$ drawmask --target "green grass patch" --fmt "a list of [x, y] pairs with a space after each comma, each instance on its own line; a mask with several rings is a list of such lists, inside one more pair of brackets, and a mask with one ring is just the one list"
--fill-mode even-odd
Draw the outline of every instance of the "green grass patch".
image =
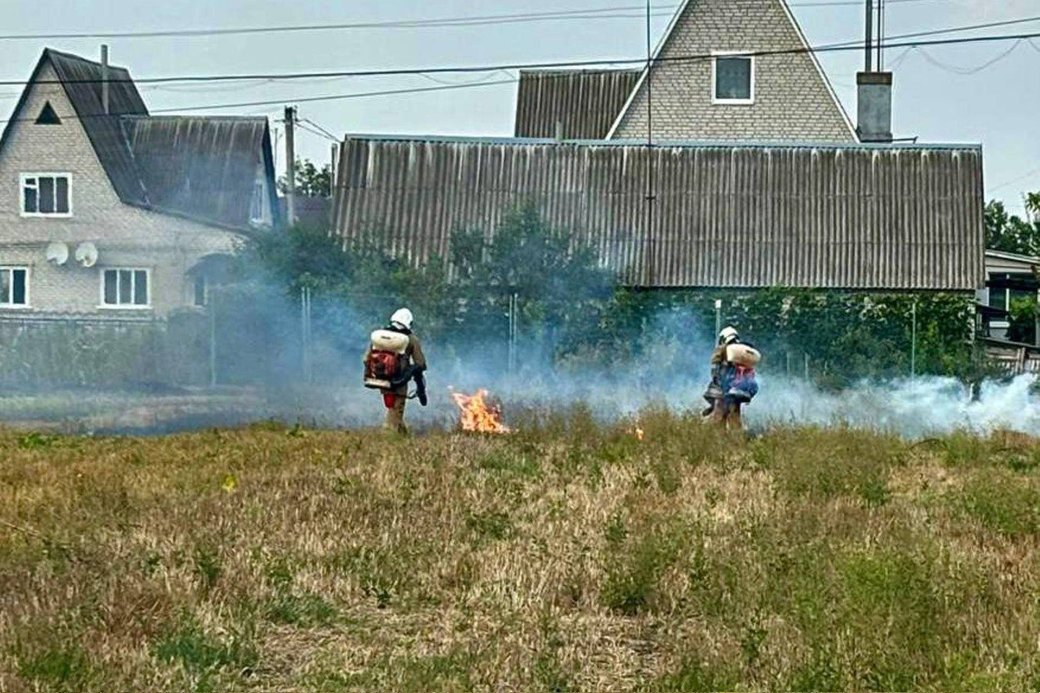
[[977, 521], [986, 529], [1012, 539], [1019, 539], [1040, 534], [1040, 485], [1034, 478], [1025, 478], [1012, 472], [998, 469], [991, 469], [974, 473], [961, 490], [952, 498], [953, 506], [963, 514]]

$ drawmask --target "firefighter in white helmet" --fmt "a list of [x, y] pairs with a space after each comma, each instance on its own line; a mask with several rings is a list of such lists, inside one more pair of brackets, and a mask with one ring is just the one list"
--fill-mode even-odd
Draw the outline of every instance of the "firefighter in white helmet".
[[392, 313], [387, 327], [372, 332], [370, 344], [364, 356], [365, 376], [365, 386], [381, 390], [386, 410], [385, 428], [398, 433], [408, 433], [404, 422], [404, 414], [408, 393], [409, 381], [415, 380], [417, 387], [416, 396], [424, 407], [427, 403], [424, 374], [427, 364], [419, 339], [412, 331], [414, 317], [410, 310], [402, 308]]
[[716, 347], [712, 354], [710, 361], [711, 369], [711, 380], [704, 394], [704, 398], [708, 402], [708, 406], [701, 414], [706, 417], [711, 416], [715, 410], [718, 402], [724, 397], [721, 378], [726, 354], [726, 348], [729, 344], [739, 341], [739, 335], [736, 329], [730, 325], [721, 330], [717, 337]]
[[749, 402], [757, 394], [758, 388], [754, 372], [754, 366], [760, 357], [757, 351], [749, 345], [737, 350], [740, 354], [736, 357], [739, 362], [730, 361], [731, 346], [741, 344], [739, 332], [732, 326], [727, 326], [719, 332], [716, 350], [711, 355], [711, 381], [704, 396], [710, 405], [703, 413], [705, 417], [728, 428], [742, 429], [741, 406]]

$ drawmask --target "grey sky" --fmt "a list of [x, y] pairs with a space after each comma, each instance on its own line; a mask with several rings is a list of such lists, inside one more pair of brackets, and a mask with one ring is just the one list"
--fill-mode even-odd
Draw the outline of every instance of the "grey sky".
[[[644, 21], [634, 16], [608, 19], [560, 20], [477, 27], [348, 30], [222, 37], [109, 39], [113, 63], [128, 67], [136, 78], [174, 75], [470, 65], [624, 58], [644, 55]], [[1009, 54], [974, 74], [964, 74], [1012, 50], [1012, 43], [891, 50], [885, 61], [895, 67], [894, 126], [897, 137], [917, 136], [929, 142], [981, 142], [985, 146], [987, 198], [1000, 197], [1018, 211], [1022, 191], [1040, 189], [1040, 140], [1035, 119], [1040, 107], [1040, 39], [1018, 44]], [[346, 2], [223, 0], [144, 3], [137, 1], [1, 0], [4, 34], [185, 29], [457, 17], [640, 5], [641, 0], [521, 0], [483, 1], [354, 0]], [[299, 113], [339, 136], [346, 132], [434, 134], [511, 135], [516, 85], [507, 84], [428, 93], [300, 104]], [[272, 83], [142, 85], [142, 93], [150, 109], [295, 98], [389, 89], [430, 87], [442, 82], [500, 81], [511, 76], [502, 74], [352, 78]], [[889, 0], [886, 26], [888, 35], [1040, 15], [1040, 0]], [[807, 6], [832, 0], [789, 0], [811, 45], [862, 39], [861, 5]], [[96, 58], [100, 40], [0, 41], [0, 78], [25, 80], [45, 45]], [[821, 61], [848, 113], [855, 114], [855, 75], [863, 56], [857, 52], [821, 54]], [[326, 162], [331, 142], [304, 131], [298, 138], [301, 155]], [[213, 111], [282, 117], [279, 105]], [[6, 118], [17, 98], [18, 87], [0, 87], [0, 111]], [[1040, 30], [1039, 21], [976, 33], [1022, 33]], [[669, 20], [662, 14], [654, 20], [655, 41]], [[653, 0], [662, 11], [674, 8], [679, 0]]]

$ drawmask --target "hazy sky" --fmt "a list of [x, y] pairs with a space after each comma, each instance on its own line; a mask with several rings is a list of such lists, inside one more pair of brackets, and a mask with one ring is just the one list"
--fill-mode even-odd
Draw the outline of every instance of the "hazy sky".
[[[136, 78], [173, 75], [369, 69], [637, 58], [645, 53], [644, 21], [634, 14], [625, 17], [547, 21], [489, 26], [344, 30], [220, 37], [108, 38], [112, 63], [128, 67]], [[1018, 210], [1023, 190], [1040, 190], [1040, 38], [1029, 41], [890, 51], [885, 60], [894, 70], [894, 128], [897, 137], [919, 136], [925, 142], [983, 143], [985, 149], [987, 197], [1001, 197]], [[163, 30], [439, 18], [638, 6], [643, 0], [439, 0], [372, 0], [275, 2], [271, 0], [182, 0], [148, 4], [136, 0], [74, 1], [66, 0], [0, 0], [3, 34]], [[340, 137], [344, 133], [511, 135], [516, 86], [512, 83], [445, 91], [299, 104], [299, 113]], [[404, 88], [425, 88], [444, 82], [501, 81], [516, 76], [501, 72], [492, 74], [329, 79], [283, 83], [142, 85], [142, 94], [150, 109], [275, 100]], [[887, 33], [891, 35], [1040, 15], [1040, 0], [888, 0]], [[848, 0], [789, 0], [811, 45], [862, 39], [863, 9], [860, 4], [819, 5]], [[45, 45], [96, 58], [102, 39], [0, 40], [0, 78], [26, 80]], [[857, 52], [823, 54], [820, 59], [848, 113], [855, 114], [855, 75], [863, 56]], [[298, 136], [298, 152], [315, 160], [328, 161], [330, 141], [303, 131]], [[678, 0], [656, 0], [655, 34], [659, 36]], [[215, 113], [262, 114], [281, 119], [280, 105], [211, 110]], [[1040, 33], [1040, 21], [973, 33]], [[0, 113], [8, 114], [17, 99], [18, 87], [0, 87]]]

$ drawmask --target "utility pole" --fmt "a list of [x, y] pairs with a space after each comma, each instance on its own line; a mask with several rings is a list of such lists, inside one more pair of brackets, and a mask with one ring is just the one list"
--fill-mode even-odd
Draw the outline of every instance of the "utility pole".
[[339, 161], [339, 143], [332, 143], [331, 148], [330, 165], [331, 163], [330, 180], [330, 192], [332, 197], [335, 197], [335, 192], [337, 185], [337, 181]]
[[287, 225], [292, 226], [296, 221], [295, 209], [295, 162], [294, 133], [296, 108], [288, 105], [285, 109], [286, 166], [286, 176], [287, 188], [286, 193]]
[[646, 210], [646, 237], [644, 241], [644, 266], [647, 274], [645, 278], [646, 284], [653, 285], [655, 278], [655, 249], [653, 236], [654, 232], [654, 205], [655, 197], [653, 147], [653, 87], [652, 82], [653, 56], [651, 38], [651, 25], [652, 7], [651, 0], [646, 1], [646, 77], [647, 99], [647, 131], [646, 192], [645, 196]]
[[873, 36], [873, 0], [866, 0], [865, 29], [865, 65], [864, 72], [869, 73], [873, 72], [872, 50]]

